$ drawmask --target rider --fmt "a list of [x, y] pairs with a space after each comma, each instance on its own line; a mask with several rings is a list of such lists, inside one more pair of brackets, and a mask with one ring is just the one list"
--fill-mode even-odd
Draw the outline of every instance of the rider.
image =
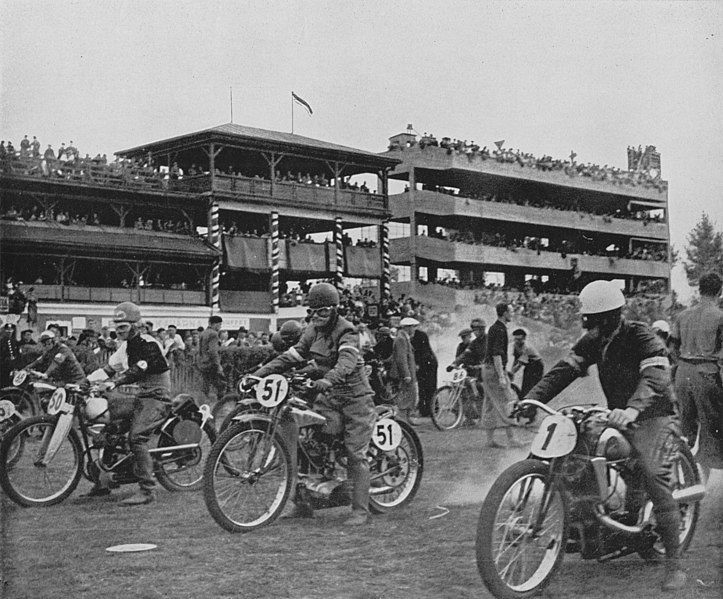
[[473, 319], [469, 325], [474, 337], [467, 346], [446, 369], [449, 372], [460, 365], [464, 366], [470, 377], [474, 377], [477, 392], [471, 401], [465, 401], [463, 407], [465, 414], [464, 426], [474, 426], [481, 416], [481, 411], [484, 394], [481, 373], [487, 350], [486, 322], [480, 317]]
[[40, 334], [40, 341], [43, 351], [42, 355], [26, 367], [27, 370], [38, 370], [41, 374], [41, 378], [48, 379], [59, 384], [72, 383], [77, 383], [84, 380], [86, 375], [72, 350], [59, 339], [52, 330], [47, 330]]
[[[679, 439], [678, 423], [674, 410], [674, 397], [666, 348], [660, 338], [645, 324], [626, 320], [622, 315], [625, 299], [619, 287], [610, 281], [597, 280], [587, 285], [580, 293], [582, 324], [588, 332], [575, 343], [569, 356], [556, 364], [524, 398], [547, 403], [578, 377], [585, 375], [589, 366], [597, 363], [600, 382], [611, 410], [608, 419], [610, 425], [620, 429], [630, 442], [639, 461], [638, 479], [635, 483], [644, 488], [653, 503], [658, 531], [665, 547], [667, 567], [662, 590], [675, 590], [684, 587], [686, 578], [679, 561], [679, 535], [680, 513], [670, 487], [672, 461]], [[533, 408], [522, 410], [523, 417], [535, 417]]]
[[[135, 472], [139, 482], [139, 492], [121, 502], [126, 505], [140, 505], [155, 501], [155, 481], [153, 475], [153, 464], [148, 445], [151, 433], [168, 416], [170, 409], [170, 381], [169, 368], [159, 345], [153, 337], [139, 332], [143, 324], [139, 307], [131, 302], [123, 302], [114, 309], [114, 320], [118, 338], [125, 351], [128, 369], [112, 382], [102, 383], [109, 390], [121, 385], [134, 384], [139, 387], [138, 395], [114, 394], [107, 400], [112, 420], [123, 420], [130, 423], [129, 440], [135, 463]], [[107, 365], [89, 376], [89, 380], [104, 380], [116, 373], [112, 365]], [[88, 493], [89, 497], [109, 495], [109, 489], [97, 486]]]
[[[312, 358], [323, 373], [323, 378], [314, 381], [314, 388], [319, 394], [314, 409], [327, 418], [326, 432], [336, 434], [343, 432], [347, 453], [349, 477], [353, 485], [352, 502], [352, 516], [345, 521], [345, 525], [362, 525], [367, 522], [370, 484], [369, 465], [366, 458], [375, 419], [372, 392], [365, 373], [363, 360], [360, 354], [359, 338], [355, 327], [337, 313], [339, 295], [335, 287], [328, 283], [318, 283], [309, 290], [308, 299], [310, 321], [297, 344], [255, 372], [255, 376], [260, 377], [286, 371]], [[313, 513], [311, 506], [304, 502], [297, 491], [292, 517], [311, 517]]]

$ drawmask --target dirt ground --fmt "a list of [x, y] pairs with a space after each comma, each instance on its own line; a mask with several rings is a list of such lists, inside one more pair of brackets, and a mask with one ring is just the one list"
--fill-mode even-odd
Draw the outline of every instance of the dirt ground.
[[[86, 598], [174, 598], [229, 597], [311, 599], [457, 599], [490, 597], [476, 570], [474, 549], [476, 523], [486, 490], [502, 468], [525, 456], [525, 450], [486, 450], [482, 430], [469, 428], [441, 434], [428, 423], [418, 427], [425, 453], [425, 474], [419, 493], [410, 506], [384, 516], [376, 516], [368, 527], [348, 530], [340, 526], [348, 508], [319, 511], [315, 519], [303, 521], [283, 520], [243, 536], [224, 532], [208, 515], [200, 493], [174, 494], [161, 490], [156, 504], [127, 509], [117, 502], [134, 490], [127, 487], [90, 503], [77, 497], [90, 486], [86, 481], [64, 504], [44, 509], [19, 509], [1, 494], [0, 541], [1, 598], [35, 599]], [[568, 554], [556, 579], [542, 596], [550, 598], [659, 599], [660, 566], [648, 565], [635, 556], [599, 565]], [[676, 597], [718, 599], [723, 595], [722, 549], [723, 497], [723, 472], [713, 472], [696, 535], [684, 563], [689, 576], [688, 587]], [[104, 549], [122, 543], [156, 543], [157, 549], [144, 553], [110, 554]]]

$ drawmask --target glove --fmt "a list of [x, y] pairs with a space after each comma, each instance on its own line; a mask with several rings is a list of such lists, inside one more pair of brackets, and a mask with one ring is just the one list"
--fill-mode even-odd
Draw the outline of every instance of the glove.
[[327, 391], [332, 387], [332, 383], [325, 379], [321, 378], [313, 382], [313, 389], [319, 393], [323, 393]]
[[516, 415], [517, 419], [526, 419], [530, 423], [535, 419], [537, 411], [536, 407], [531, 405], [527, 405], [522, 407], [518, 403], [516, 407]]
[[116, 384], [113, 382], [108, 381], [110, 382], [103, 382], [98, 385], [98, 390], [101, 392], [107, 391], [111, 391], [116, 388]]
[[250, 378], [246, 378], [242, 381], [242, 385], [243, 390], [248, 391], [250, 391], [254, 389], [258, 383], [258, 380]]

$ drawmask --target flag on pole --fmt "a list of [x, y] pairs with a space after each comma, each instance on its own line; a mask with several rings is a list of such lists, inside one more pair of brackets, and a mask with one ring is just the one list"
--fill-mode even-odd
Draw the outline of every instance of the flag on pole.
[[497, 146], [498, 150], [501, 150], [504, 144], [505, 140], [503, 139], [504, 140], [496, 141], [493, 143]]
[[309, 115], [313, 115], [313, 111], [309, 103], [307, 102], [299, 96], [292, 91], [292, 97], [295, 102], [301, 105], [307, 110]]

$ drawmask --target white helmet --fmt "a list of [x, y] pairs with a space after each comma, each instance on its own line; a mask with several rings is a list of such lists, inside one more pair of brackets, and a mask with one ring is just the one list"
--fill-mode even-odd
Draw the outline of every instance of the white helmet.
[[652, 325], [652, 329], [668, 334], [670, 333], [670, 326], [668, 322], [664, 320], [656, 320]]
[[614, 282], [602, 280], [598, 280], [590, 283], [585, 286], [580, 293], [579, 298], [581, 305], [581, 312], [583, 315], [590, 314], [597, 314], [606, 312], [621, 308], [625, 305], [625, 299], [621, 290]]
[[110, 417], [108, 409], [108, 402], [105, 398], [93, 396], [88, 398], [85, 403], [85, 414], [88, 419], [95, 422], [110, 423]]

